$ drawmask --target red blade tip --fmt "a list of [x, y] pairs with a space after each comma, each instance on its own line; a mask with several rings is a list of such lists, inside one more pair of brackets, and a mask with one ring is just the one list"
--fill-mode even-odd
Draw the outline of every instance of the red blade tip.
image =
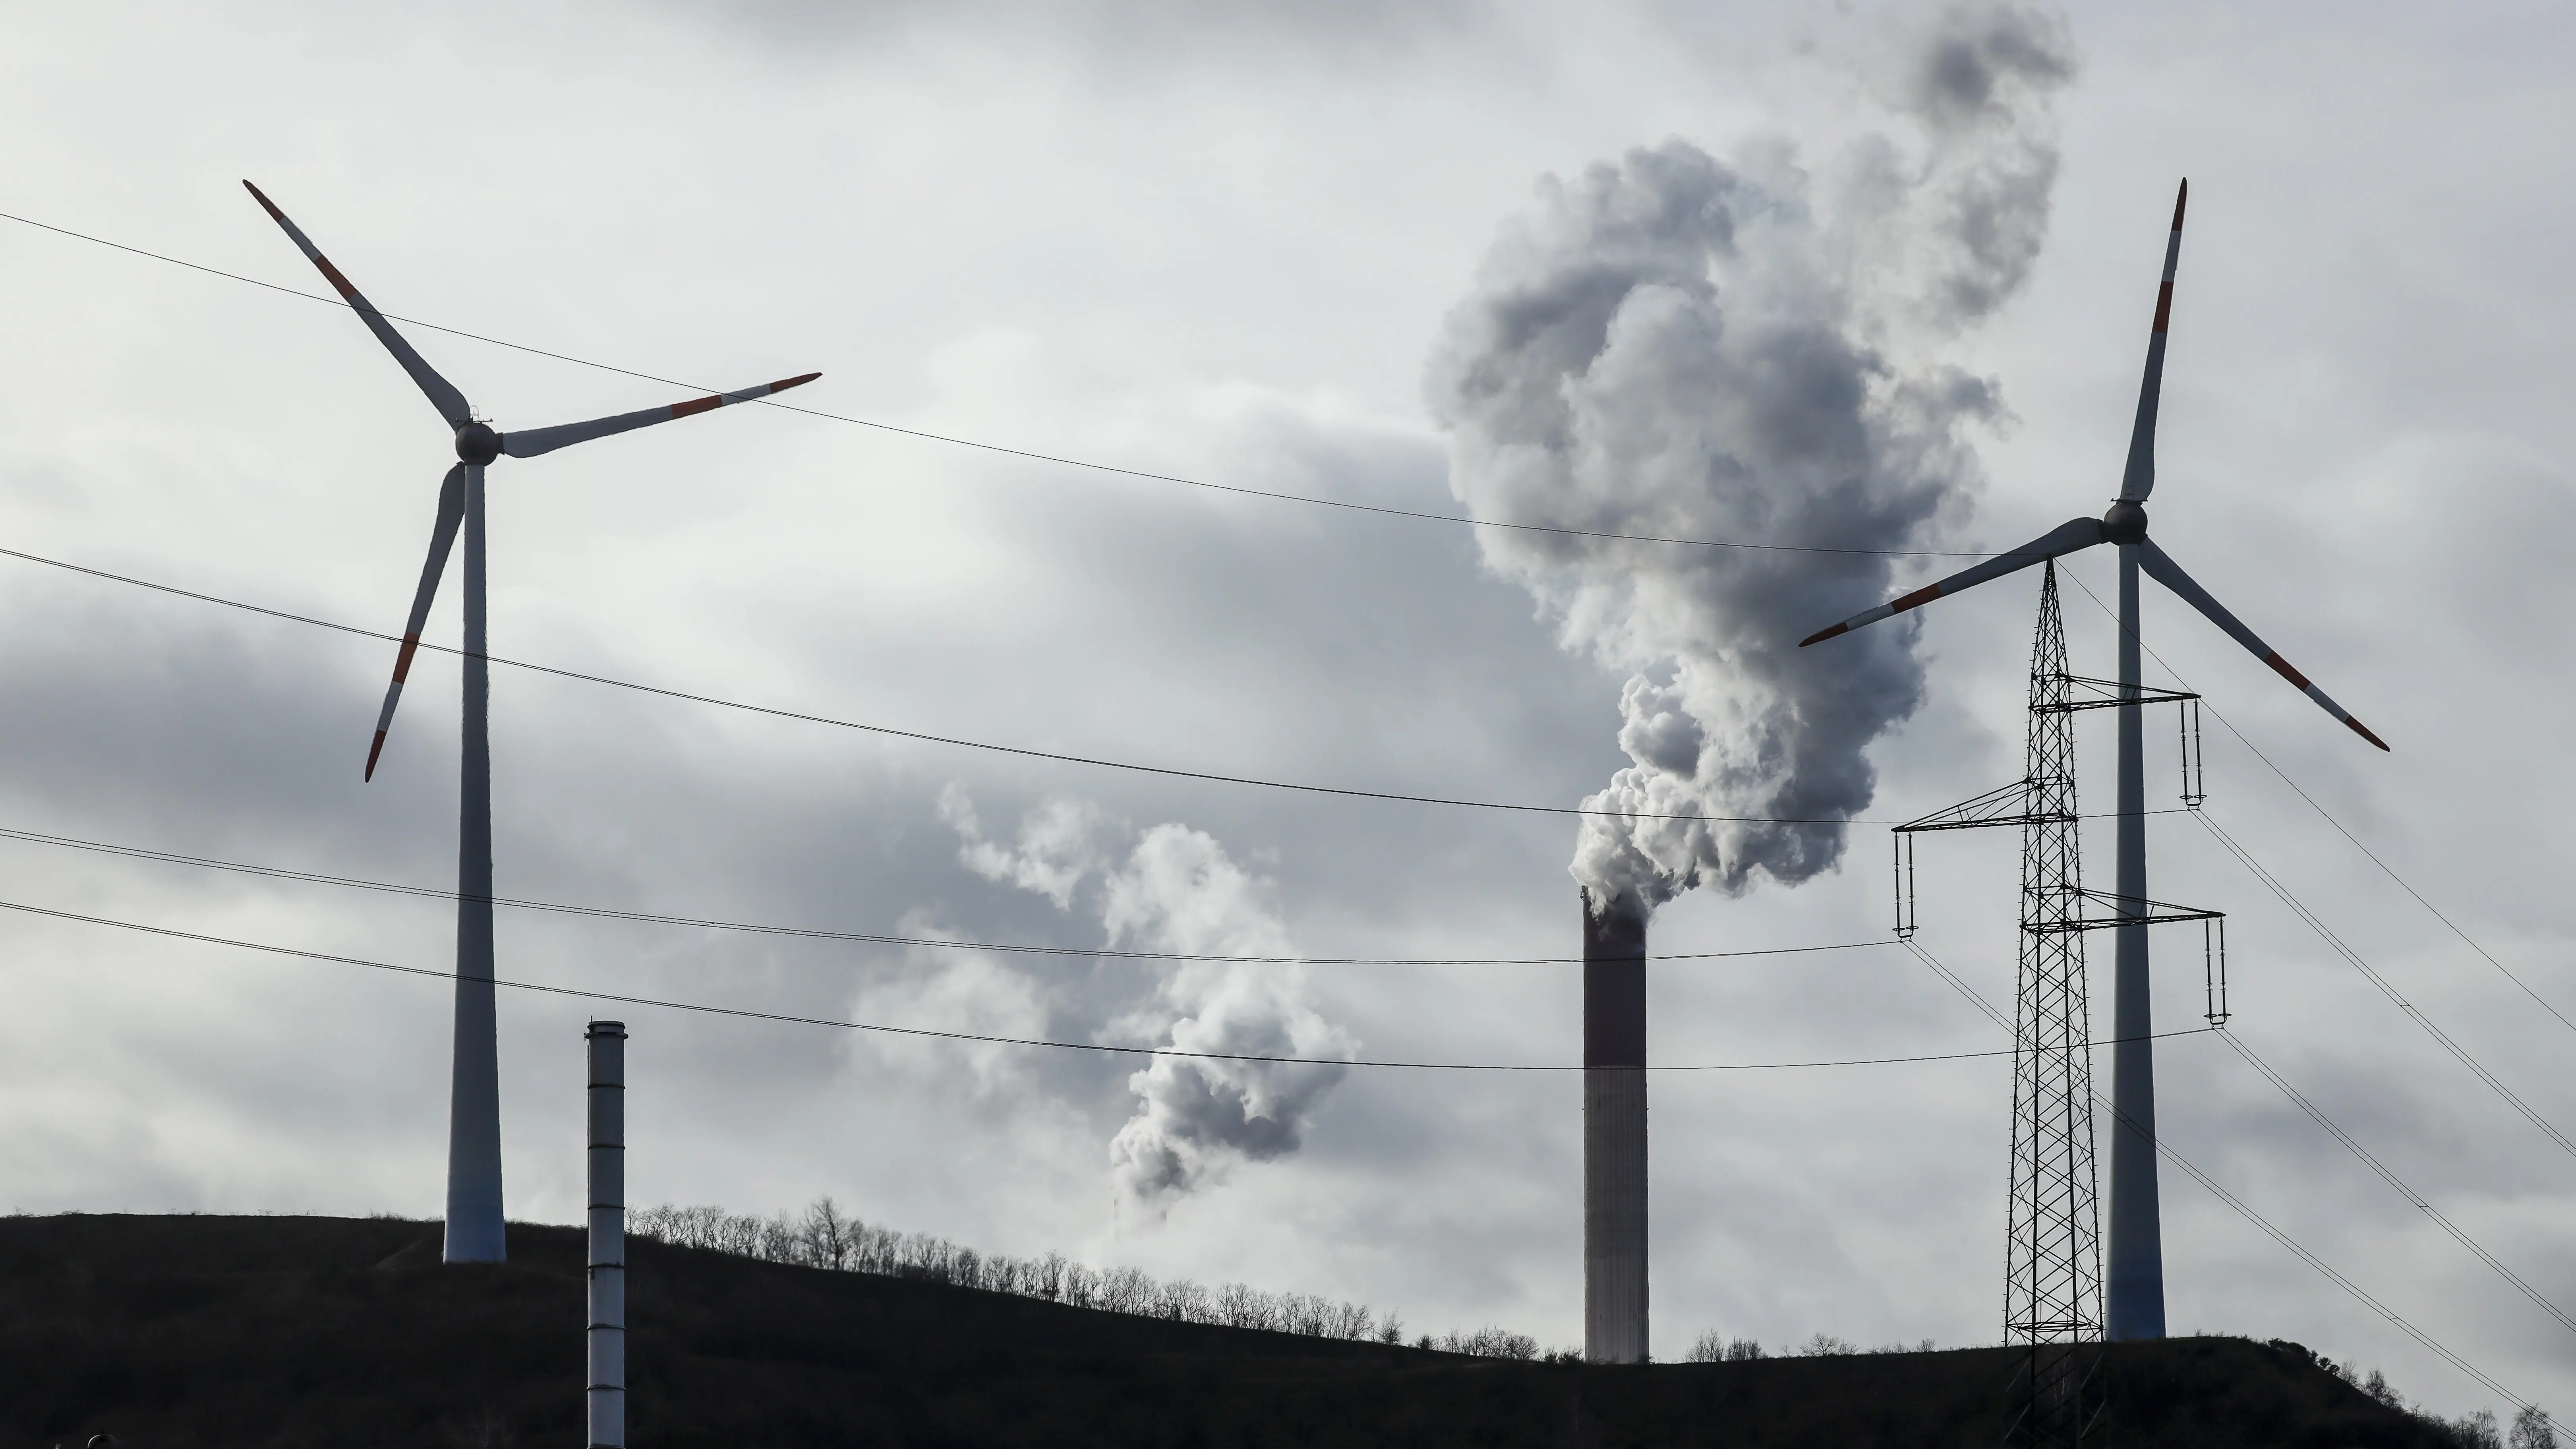
[[2389, 746], [2373, 732], [2356, 719], [2348, 717], [2345, 722], [2357, 733], [2366, 740], [2384, 752], [2392, 752]]
[[2171, 230], [2178, 232], [2183, 229], [2185, 210], [2187, 200], [2188, 182], [2186, 177], [2181, 183], [2178, 190], [2176, 206]]
[[282, 213], [252, 182], [245, 178], [241, 182], [249, 192], [274, 219], [283, 220]]
[[1847, 631], [1847, 624], [1839, 623], [1814, 634], [1801, 641], [1798, 647], [1803, 648], [1839, 635]]
[[375, 733], [366, 764], [363, 781], [371, 782], [373, 772], [386, 739], [386, 731], [380, 729]]
[[774, 393], [806, 384], [818, 379], [822, 374], [818, 371], [775, 382], [770, 385], [770, 391]]

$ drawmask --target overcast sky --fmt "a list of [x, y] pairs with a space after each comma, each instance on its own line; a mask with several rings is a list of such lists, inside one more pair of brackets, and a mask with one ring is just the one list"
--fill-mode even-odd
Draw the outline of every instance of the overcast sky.
[[[823, 370], [793, 401], [852, 417], [1216, 482], [1444, 513], [1462, 508], [1426, 370], [1496, 243], [1592, 166], [1673, 141], [1770, 176], [1815, 175], [1888, 126], [1929, 13], [1828, 5], [896, 5], [628, 5], [11, 5], [0, 67], [0, 210], [309, 292], [319, 280], [238, 185], [252, 177], [388, 312], [711, 388]], [[2162, 411], [2157, 539], [2394, 749], [2373, 752], [2170, 598], [2149, 589], [2148, 644], [2239, 731], [2208, 723], [2209, 814], [2424, 1013], [2553, 1124], [2576, 1130], [2575, 1035], [2372, 863], [2364, 846], [2560, 1013], [2576, 1016], [2566, 759], [2570, 421], [2575, 21], [2553, 6], [2075, 7], [2040, 245], [2019, 288], [1927, 352], [1998, 389], [1918, 547], [2009, 547], [2115, 492], [2176, 178], [2194, 184]], [[491, 470], [492, 648], [502, 655], [878, 724], [1227, 774], [1568, 806], [1619, 770], [1624, 666], [1584, 639], [1513, 557], [1467, 528], [1246, 498], [746, 407]], [[1580, 1341], [1579, 1084], [1572, 1075], [1382, 1071], [1140, 1076], [1134, 1059], [917, 1042], [631, 1007], [632, 1196], [767, 1211], [829, 1193], [865, 1218], [972, 1244], [1362, 1300], [1427, 1330], [1498, 1322], [1559, 1346]], [[499, 891], [541, 900], [951, 939], [1304, 956], [1561, 957], [1577, 947], [1570, 821], [1143, 777], [892, 740], [500, 670], [493, 689]], [[376, 629], [399, 629], [450, 450], [443, 426], [347, 311], [0, 222], [0, 546]], [[39, 918], [0, 920], [0, 1202], [27, 1210], [439, 1211], [449, 999], [442, 984]], [[424, 656], [374, 784], [358, 778], [391, 647], [0, 558], [0, 827], [401, 883], [453, 884], [457, 668]], [[1983, 1061], [1658, 1076], [1653, 1083], [1653, 1347], [1676, 1358], [1697, 1334], [1996, 1341], [2010, 1075]], [[1569, 966], [1185, 968], [796, 941], [502, 912], [505, 978], [908, 1026], [1460, 1062], [1576, 1062], [1578, 977]], [[2576, 1305], [2576, 1160], [2508, 1108], [2181, 813], [2151, 823], [2154, 894], [2229, 911], [2237, 1035], [2553, 1302]], [[2212, 1039], [2160, 1044], [2161, 1128], [2178, 1152], [2373, 1294], [2528, 1398], [2576, 1406], [2567, 1338]], [[1677, 1066], [1991, 1050], [2000, 1034], [1906, 952], [1890, 947], [1655, 967], [1651, 1055]], [[453, 962], [450, 906], [0, 840], [0, 900], [436, 969]], [[2169, 1322], [2351, 1356], [2447, 1413], [2494, 1402], [2170, 1168], [2163, 1188]], [[2034, 574], [1927, 612], [1921, 704], [1868, 746], [1874, 822], [1920, 814], [2017, 776]], [[512, 1217], [578, 1217], [581, 1001], [501, 994], [504, 1136]], [[1657, 953], [1886, 940], [1887, 834], [1865, 823], [1813, 880], [1684, 894], [1655, 917]], [[1920, 942], [1993, 1000], [2011, 1000], [2014, 845], [1971, 834], [1924, 845]], [[415, 328], [418, 347], [505, 430], [684, 396], [633, 378]], [[2110, 557], [2082, 556], [2065, 591], [2077, 671], [2111, 673]], [[2198, 933], [2158, 938], [2157, 1026], [2199, 1023]], [[2108, 803], [2110, 726], [2081, 725], [2085, 800]], [[2171, 719], [2148, 720], [2150, 805], [2172, 803]], [[429, 636], [457, 638], [454, 578]]]

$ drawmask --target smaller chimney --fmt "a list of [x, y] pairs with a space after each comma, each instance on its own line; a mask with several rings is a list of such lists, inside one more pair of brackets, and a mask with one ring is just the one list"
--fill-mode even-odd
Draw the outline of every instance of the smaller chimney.
[[591, 1449], [625, 1449], [625, 1408], [624, 1051], [626, 1032], [621, 1022], [592, 1021], [584, 1034], [588, 1045], [587, 1136], [588, 1185], [587, 1442]]

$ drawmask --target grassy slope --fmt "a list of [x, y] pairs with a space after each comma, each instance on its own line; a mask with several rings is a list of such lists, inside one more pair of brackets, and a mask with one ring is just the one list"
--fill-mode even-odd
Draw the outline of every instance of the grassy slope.
[[[1301, 1446], [1999, 1445], [2013, 1360], [2004, 1349], [1628, 1368], [1486, 1363], [1404, 1349], [1143, 1320], [940, 1286], [789, 1268], [636, 1243], [631, 1273], [632, 1442], [641, 1445]], [[388, 1219], [73, 1216], [0, 1219], [0, 1449], [69, 1442], [109, 1429], [135, 1449], [188, 1445], [581, 1445], [582, 1291], [578, 1232], [513, 1224], [508, 1266], [442, 1269], [435, 1226]], [[2207, 1338], [2115, 1347], [2105, 1362], [2105, 1445], [2434, 1446], [2432, 1435], [2305, 1362], [2242, 1340]]]

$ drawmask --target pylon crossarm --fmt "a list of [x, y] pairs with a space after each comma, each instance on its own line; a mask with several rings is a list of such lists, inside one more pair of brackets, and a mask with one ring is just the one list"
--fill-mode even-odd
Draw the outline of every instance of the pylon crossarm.
[[2032, 704], [2034, 713], [2055, 713], [2197, 700], [2202, 697], [2196, 693], [2140, 687], [2132, 694], [2126, 693], [2118, 682], [2068, 674], [2057, 677], [2065, 689], [2065, 697]]
[[2058, 921], [2023, 921], [2022, 929], [2038, 934], [2051, 934], [2116, 928], [2125, 926], [2224, 920], [2225, 913], [2078, 887], [2070, 893], [2080, 899], [2110, 906], [2117, 910], [2124, 907], [2131, 908], [2123, 913], [2104, 917], [2087, 917]]
[[1997, 827], [2052, 823], [2072, 823], [2076, 817], [2065, 811], [2038, 811], [2031, 809], [2032, 788], [2027, 777], [1961, 803], [1894, 827], [1895, 834], [1906, 834], [1942, 830]]

